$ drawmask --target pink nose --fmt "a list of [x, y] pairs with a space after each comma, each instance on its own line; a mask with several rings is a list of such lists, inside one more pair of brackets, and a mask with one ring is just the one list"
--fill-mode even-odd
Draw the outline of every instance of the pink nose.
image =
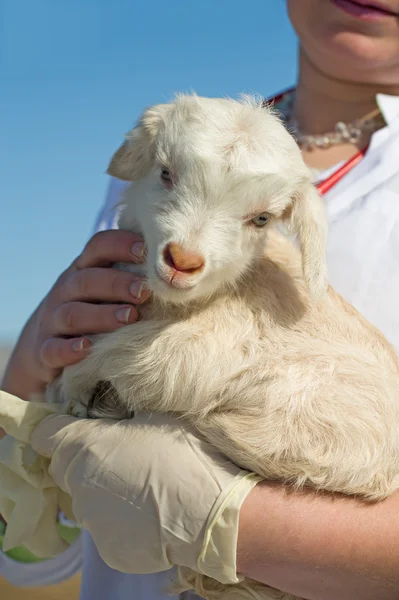
[[200, 271], [204, 268], [205, 261], [204, 257], [201, 255], [185, 251], [179, 244], [171, 242], [165, 247], [163, 253], [163, 257], [166, 264], [178, 271], [194, 274]]

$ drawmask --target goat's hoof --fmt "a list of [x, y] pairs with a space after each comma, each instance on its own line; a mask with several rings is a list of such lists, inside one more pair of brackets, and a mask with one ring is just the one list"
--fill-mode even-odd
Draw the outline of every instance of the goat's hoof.
[[79, 418], [86, 418], [88, 417], [87, 408], [84, 404], [78, 401], [79, 402], [70, 401], [67, 406], [67, 414]]

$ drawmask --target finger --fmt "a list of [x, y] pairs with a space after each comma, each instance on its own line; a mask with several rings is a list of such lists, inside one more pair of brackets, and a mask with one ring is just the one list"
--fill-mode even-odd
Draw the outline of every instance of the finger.
[[144, 250], [143, 239], [134, 233], [117, 230], [101, 231], [94, 235], [89, 241], [80, 256], [74, 261], [73, 266], [78, 269], [83, 269], [91, 267], [106, 266], [116, 262], [131, 262], [138, 263], [143, 261], [145, 255]]
[[70, 302], [60, 306], [53, 314], [52, 332], [56, 335], [71, 336], [77, 336], [94, 334], [111, 332], [125, 325], [133, 323], [138, 320], [138, 314], [136, 310], [132, 305], [98, 304], [93, 304], [81, 302]]
[[109, 268], [89, 268], [83, 270], [69, 271], [59, 282], [57, 293], [58, 297], [63, 301], [87, 301], [129, 303], [138, 304], [148, 299], [150, 292], [145, 289], [144, 281], [131, 273]]
[[70, 339], [65, 339], [53, 337], [46, 340], [42, 345], [40, 352], [40, 357], [41, 361], [46, 367], [52, 371], [49, 378], [49, 382], [55, 378], [64, 367], [77, 363], [87, 356], [92, 344], [89, 339], [82, 337], [78, 337]]

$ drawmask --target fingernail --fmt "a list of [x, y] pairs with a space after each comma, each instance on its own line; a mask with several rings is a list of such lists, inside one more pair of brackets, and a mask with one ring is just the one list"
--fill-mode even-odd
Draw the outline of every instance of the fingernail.
[[137, 242], [131, 247], [131, 252], [136, 259], [141, 260], [144, 258], [145, 250], [144, 245], [145, 244], [141, 242]]
[[80, 352], [86, 349], [90, 346], [90, 341], [86, 338], [81, 338], [81, 339], [74, 341], [72, 345], [72, 349], [76, 352]]
[[141, 281], [135, 281], [130, 287], [130, 293], [138, 300], [140, 300], [144, 287], [144, 283]]
[[129, 308], [121, 308], [117, 310], [115, 314], [118, 321], [122, 323], [128, 323], [132, 308], [128, 307]]

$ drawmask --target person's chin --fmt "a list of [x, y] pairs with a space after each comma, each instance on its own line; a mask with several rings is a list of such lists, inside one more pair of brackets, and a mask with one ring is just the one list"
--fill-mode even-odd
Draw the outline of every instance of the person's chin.
[[391, 65], [395, 57], [399, 57], [399, 41], [388, 38], [368, 35], [365, 31], [359, 31], [347, 28], [346, 24], [331, 24], [328, 28], [317, 40], [313, 45], [311, 52], [307, 51], [308, 57], [318, 70], [327, 74], [339, 80], [346, 80], [356, 83], [384, 83], [383, 79], [385, 74], [384, 65]]

